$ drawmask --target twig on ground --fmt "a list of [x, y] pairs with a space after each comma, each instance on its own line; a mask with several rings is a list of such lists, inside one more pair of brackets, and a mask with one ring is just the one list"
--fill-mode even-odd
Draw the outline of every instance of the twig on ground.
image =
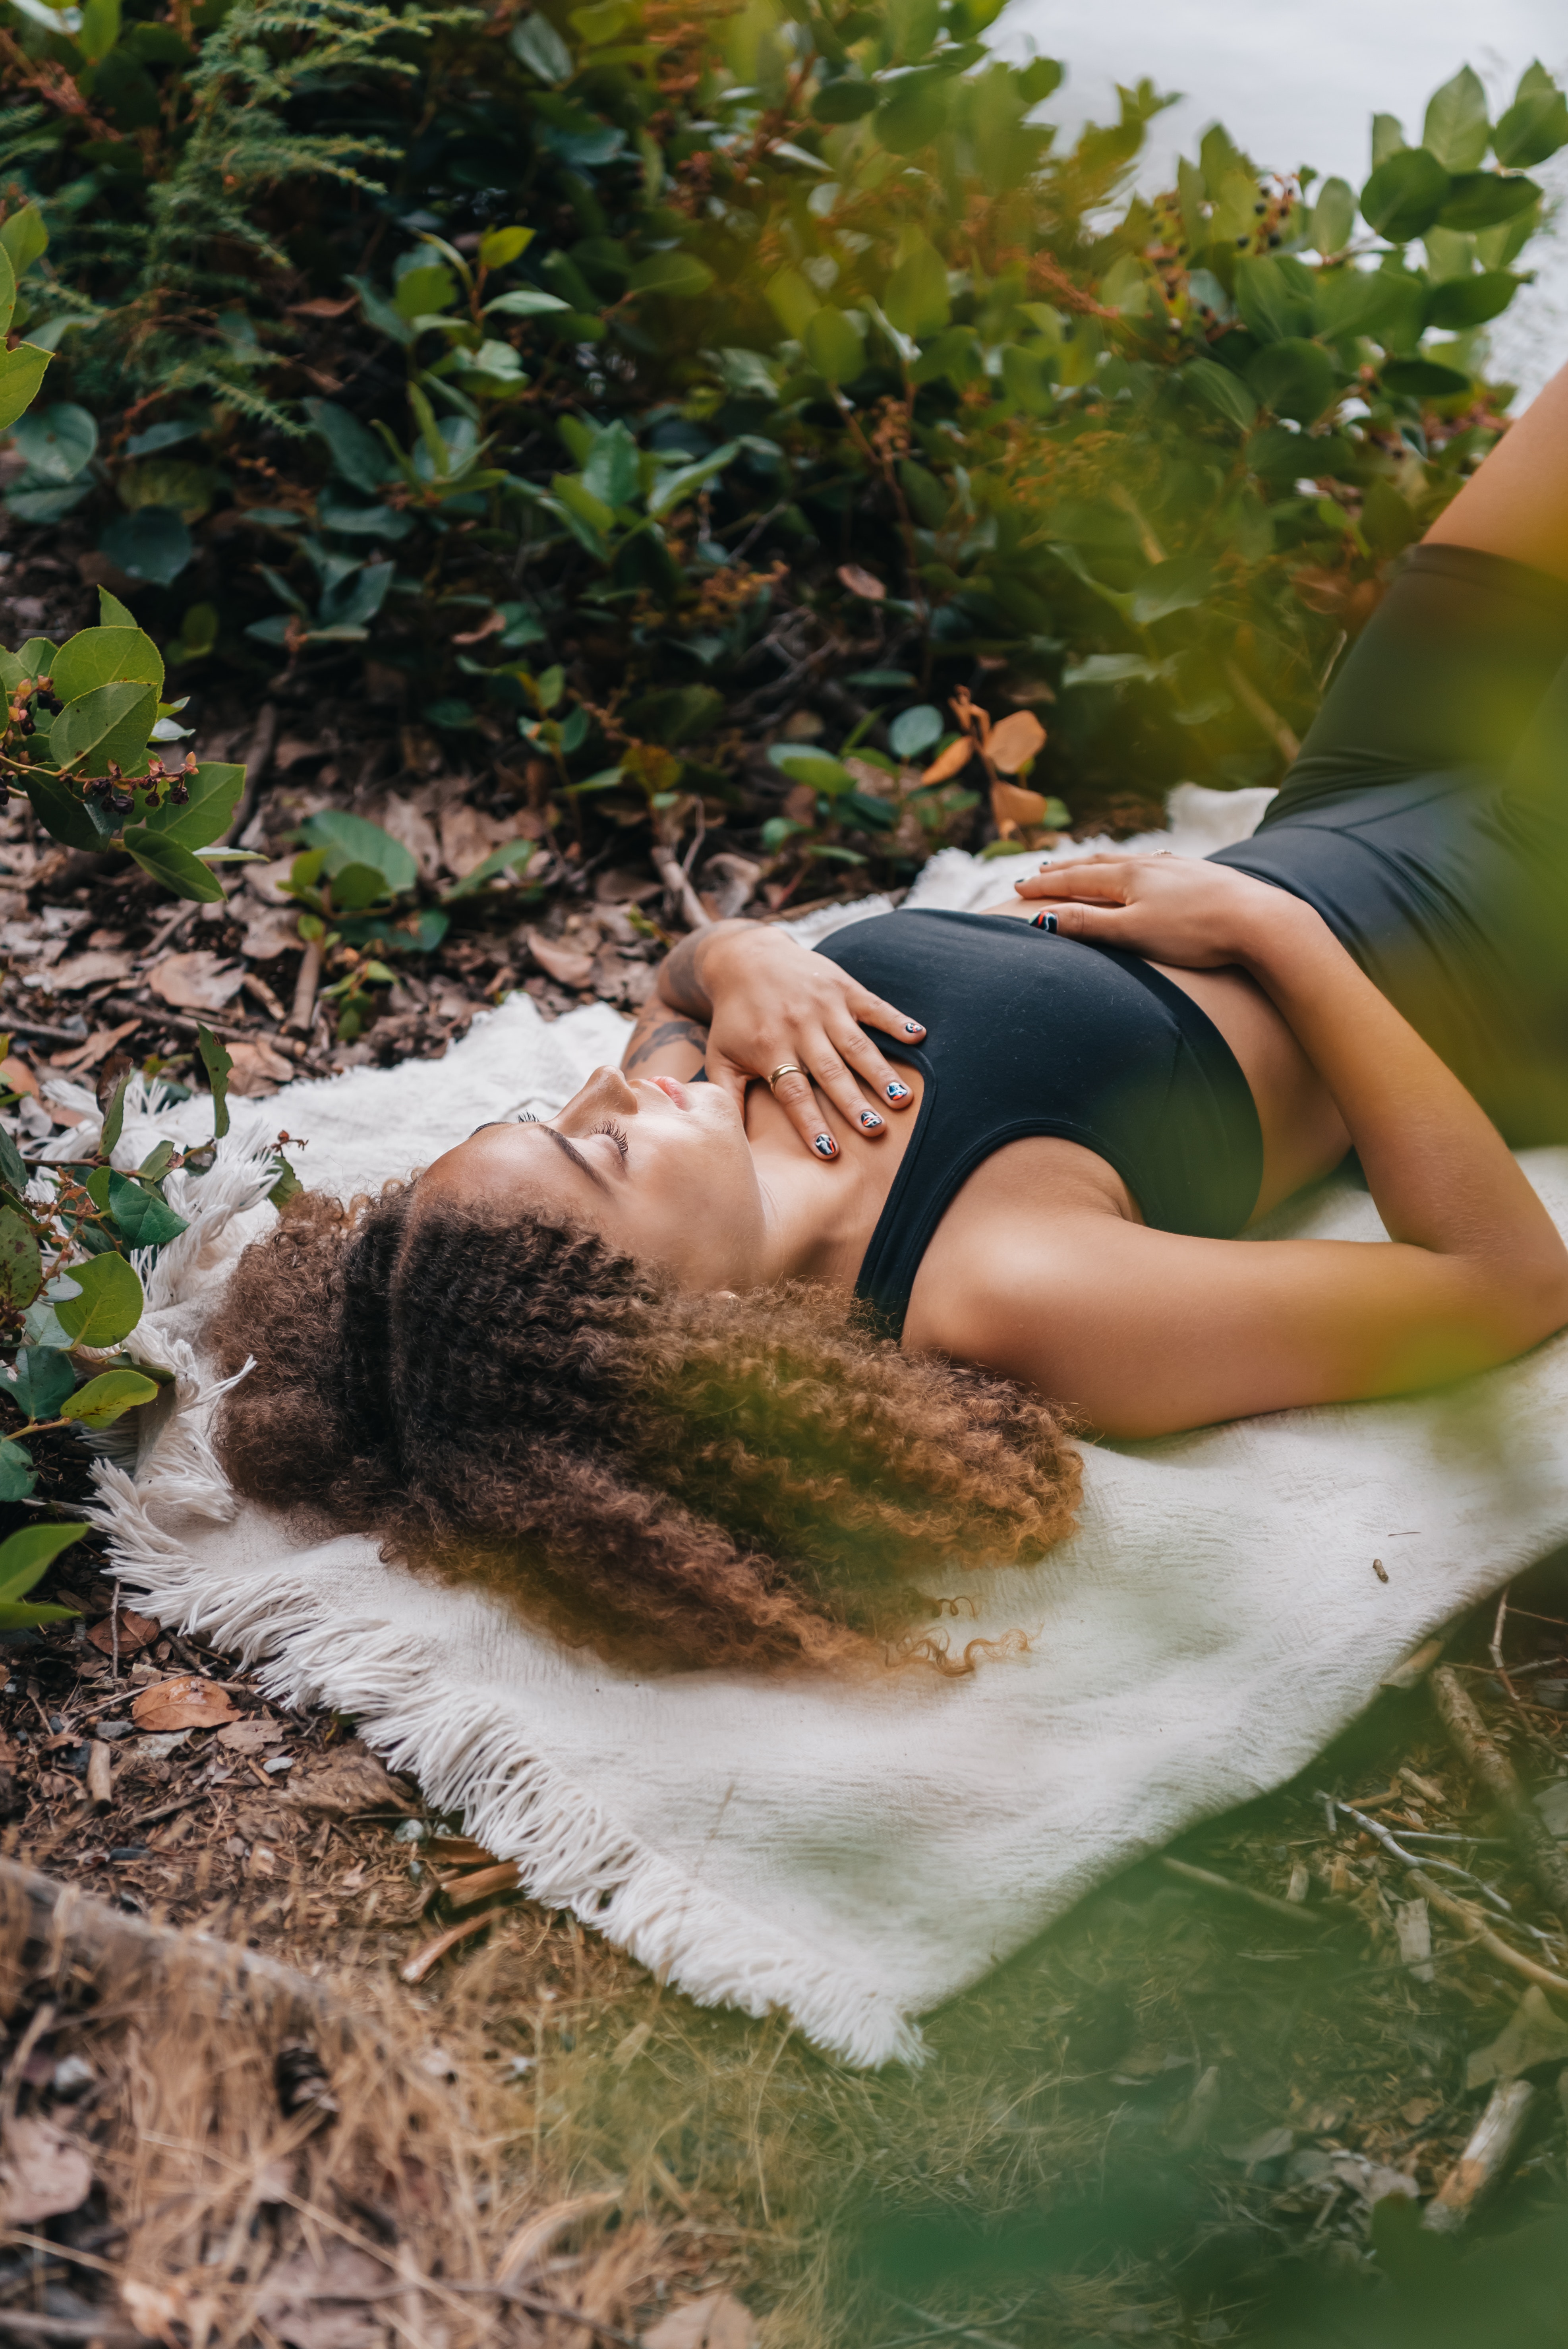
[[224, 845], [237, 842], [250, 823], [260, 789], [270, 769], [278, 730], [278, 716], [275, 705], [269, 701], [262, 705], [246, 752], [244, 780], [240, 801], [222, 839]]
[[1447, 1734], [1472, 1774], [1502, 1813], [1511, 1836], [1532, 1877], [1553, 1911], [1568, 1926], [1568, 1860], [1451, 1666], [1439, 1666], [1429, 1675], [1429, 1685]]
[[1179, 1878], [1247, 1902], [1294, 1925], [1319, 1929], [1330, 1921], [1322, 1912], [1286, 1901], [1236, 1882], [1219, 1874], [1166, 1855], [1161, 1857], [1161, 1865], [1168, 1872]]
[[400, 1980], [412, 1986], [421, 1982], [445, 1954], [462, 1940], [496, 1921], [499, 1911], [487, 1910], [451, 1927], [415, 1953], [399, 1970]]
[[131, 2328], [114, 2323], [107, 2314], [87, 2317], [60, 2317], [11, 2309], [0, 2309], [0, 2338], [65, 2344], [101, 2344], [101, 2349], [147, 2349], [147, 2336]]
[[[1562, 1996], [1568, 1997], [1568, 1979], [1542, 1966], [1507, 1944], [1482, 1921], [1473, 1907], [1444, 1890], [1412, 1857], [1394, 1846], [1394, 1853], [1408, 1871], [1411, 1883], [1438, 1911], [1461, 1923], [1476, 1943], [1513, 1971]], [[1323, 1795], [1320, 1798], [1328, 1805], [1334, 1798]], [[1360, 1824], [1371, 1826], [1363, 1815]]]
[[320, 939], [314, 938], [306, 942], [298, 975], [289, 1024], [303, 1036], [308, 1037], [313, 1024], [316, 994], [322, 969], [322, 947]]
[[672, 848], [656, 842], [650, 850], [652, 860], [663, 881], [672, 905], [678, 908], [689, 929], [696, 931], [712, 926], [711, 917], [702, 905], [691, 882]]
[[1528, 2080], [1517, 2079], [1498, 2085], [1456, 2165], [1425, 2210], [1421, 2222], [1424, 2229], [1439, 2233], [1456, 2233], [1462, 2228], [1479, 2203], [1501, 2179], [1517, 2151], [1539, 2092]]

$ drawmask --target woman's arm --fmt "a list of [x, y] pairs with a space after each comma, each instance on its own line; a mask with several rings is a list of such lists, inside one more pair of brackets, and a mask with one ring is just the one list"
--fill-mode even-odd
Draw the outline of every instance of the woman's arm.
[[1196, 968], [1240, 963], [1271, 996], [1336, 1099], [1393, 1245], [1215, 1242], [1150, 1231], [1102, 1212], [1068, 1210], [1022, 1235], [1014, 1219], [974, 1219], [973, 1260], [945, 1267], [937, 1343], [1010, 1371], [1078, 1405], [1107, 1433], [1146, 1436], [1286, 1405], [1406, 1392], [1506, 1361], [1568, 1322], [1568, 1249], [1491, 1122], [1430, 1049], [1367, 979], [1312, 908], [1287, 894], [1204, 860], [1097, 859], [1041, 874], [1020, 889], [1050, 904], [1063, 933]]
[[674, 1010], [655, 990], [641, 1009], [620, 1062], [624, 1073], [648, 1076], [665, 1074], [689, 1081], [702, 1069], [709, 1034], [706, 1024]]
[[[813, 1083], [835, 1104], [848, 1123], [873, 1141], [885, 1130], [882, 1111], [905, 1108], [912, 1092], [863, 1031], [863, 1023], [911, 1042], [925, 1035], [924, 1027], [861, 986], [827, 957], [812, 953], [776, 928], [756, 922], [731, 919], [683, 938], [660, 967], [657, 988], [671, 1010], [707, 1027], [707, 1068], [710, 1081], [725, 1086], [739, 1103], [748, 1082], [790, 1062], [798, 1072], [782, 1078], [773, 1091], [813, 1154], [822, 1123], [813, 1100]], [[856, 1076], [868, 1084], [881, 1110], [870, 1112]]]

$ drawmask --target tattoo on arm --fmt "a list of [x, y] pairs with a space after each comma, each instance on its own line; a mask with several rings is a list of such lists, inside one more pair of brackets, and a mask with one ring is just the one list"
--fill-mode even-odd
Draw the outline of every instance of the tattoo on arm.
[[658, 1052], [672, 1045], [687, 1045], [695, 1054], [699, 1066], [706, 1056], [708, 1031], [705, 1026], [687, 1017], [661, 1019], [644, 1032], [644, 1022], [638, 1023], [623, 1062], [623, 1069], [628, 1071], [634, 1069]]

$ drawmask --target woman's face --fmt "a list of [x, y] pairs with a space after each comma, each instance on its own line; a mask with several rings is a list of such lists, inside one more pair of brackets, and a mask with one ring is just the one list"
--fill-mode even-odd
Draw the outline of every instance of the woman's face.
[[665, 1267], [685, 1288], [696, 1290], [753, 1286], [762, 1276], [765, 1208], [742, 1119], [727, 1094], [712, 1084], [684, 1085], [671, 1077], [631, 1078], [602, 1066], [549, 1123], [511, 1123], [483, 1127], [433, 1164], [419, 1181], [421, 1195], [508, 1216], [549, 1206], [595, 1229], [612, 1246]]

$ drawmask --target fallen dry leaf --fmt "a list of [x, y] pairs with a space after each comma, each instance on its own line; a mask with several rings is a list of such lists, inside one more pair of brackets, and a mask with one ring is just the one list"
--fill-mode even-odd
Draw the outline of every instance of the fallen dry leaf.
[[304, 2244], [268, 2276], [256, 2313], [272, 2335], [293, 2349], [382, 2349], [388, 2329], [377, 2306], [362, 2295], [374, 2295], [374, 2303], [381, 2303], [392, 2272], [386, 2264], [346, 2242], [330, 2242], [317, 2257]]
[[920, 780], [923, 786], [949, 780], [962, 771], [973, 756], [975, 746], [970, 737], [962, 734], [929, 765], [922, 771]]
[[342, 316], [356, 306], [358, 295], [351, 295], [344, 298], [319, 296], [287, 305], [288, 314], [301, 316], [333, 319]]
[[1001, 835], [1006, 838], [1016, 830], [1036, 828], [1043, 823], [1047, 802], [1042, 794], [1010, 784], [996, 784], [992, 787], [991, 797], [993, 814]]
[[12, 1092], [37, 1096], [39, 1089], [36, 1078], [26, 1063], [13, 1054], [0, 1061], [0, 1082]]
[[992, 728], [985, 743], [986, 755], [1000, 772], [1013, 774], [1043, 748], [1047, 739], [1045, 729], [1030, 710], [1023, 709], [1015, 712]]
[[295, 905], [295, 901], [285, 895], [284, 885], [290, 879], [295, 857], [289, 855], [263, 865], [249, 865], [244, 868], [243, 892], [254, 895], [263, 904], [274, 907]]
[[84, 1044], [75, 1050], [52, 1056], [50, 1066], [63, 1071], [86, 1071], [94, 1068], [141, 1023], [139, 1016], [110, 1029], [95, 1030]]
[[415, 1806], [377, 1759], [357, 1740], [350, 1740], [330, 1751], [294, 1777], [284, 1799], [294, 1807], [323, 1813], [330, 1816], [349, 1817], [374, 1811], [413, 1812]]
[[1483, 2049], [1472, 2050], [1468, 2058], [1465, 2085], [1470, 2090], [1494, 2080], [1511, 2080], [1536, 2065], [1550, 2062], [1561, 2064], [1568, 2052], [1568, 2027], [1551, 2007], [1542, 1988], [1532, 1983], [1525, 1991], [1511, 2017], [1497, 2038]]
[[49, 2121], [36, 2116], [9, 2118], [0, 2139], [0, 2219], [6, 2227], [28, 2226], [77, 2209], [91, 2192], [95, 2178], [91, 2163], [82, 2147]]
[[132, 1719], [141, 1730], [155, 1733], [177, 1732], [214, 1725], [235, 1719], [235, 1707], [222, 1685], [191, 1674], [154, 1682], [137, 1696], [131, 1706]]
[[441, 810], [438, 823], [440, 857], [447, 869], [458, 879], [473, 871], [499, 844], [513, 836], [514, 827], [484, 814], [466, 802], [459, 802]]
[[[118, 1649], [121, 1658], [135, 1654], [157, 1638], [160, 1628], [157, 1622], [128, 1609], [122, 1609], [119, 1615]], [[88, 1642], [104, 1655], [115, 1653], [115, 1617], [107, 1615], [87, 1633]]]
[[240, 909], [246, 923], [241, 945], [242, 953], [250, 961], [263, 962], [272, 960], [300, 944], [294, 917], [271, 906], [249, 905], [242, 898]]
[[455, 635], [451, 640], [453, 646], [467, 647], [482, 641], [491, 635], [502, 632], [506, 626], [506, 616], [498, 609], [492, 609], [480, 626], [472, 630]]
[[218, 1731], [214, 1743], [231, 1751], [251, 1753], [282, 1743], [286, 1733], [284, 1723], [252, 1716], [230, 1723]]
[[514, 2287], [521, 2285], [539, 2268], [544, 2258], [570, 2230], [619, 2205], [623, 2196], [620, 2188], [586, 2193], [552, 2203], [525, 2220], [502, 2251], [496, 2270], [496, 2282]]
[[744, 2304], [726, 2291], [709, 2294], [670, 2313], [643, 2336], [643, 2349], [754, 2349], [758, 2337], [754, 2319]]
[[132, 958], [126, 953], [108, 950], [88, 950], [79, 955], [61, 960], [36, 977], [50, 993], [75, 992], [104, 983], [127, 981], [132, 974]]
[[242, 964], [225, 963], [218, 954], [203, 949], [165, 957], [146, 975], [146, 985], [163, 1001], [177, 1009], [214, 1011], [222, 1010], [240, 990], [244, 977]]
[[246, 1098], [267, 1097], [282, 1084], [292, 1081], [297, 1072], [292, 1063], [265, 1042], [233, 1040], [226, 1046], [233, 1064], [228, 1086], [231, 1093]]
[[590, 985], [593, 971], [593, 957], [583, 951], [544, 937], [531, 929], [527, 934], [527, 942], [534, 960], [546, 974], [564, 987], [581, 988]]
[[845, 564], [838, 567], [837, 578], [853, 595], [864, 600], [874, 602], [885, 600], [886, 587], [881, 580], [858, 564]]
[[127, 2276], [119, 2281], [120, 2298], [136, 2332], [147, 2339], [169, 2344], [169, 2349], [176, 2349], [175, 2323], [182, 2323], [187, 2315], [185, 2285], [178, 2279], [166, 2284], [155, 2284]]
[[433, 881], [441, 866], [441, 847], [438, 833], [428, 814], [407, 799], [394, 792], [371, 812], [372, 818], [414, 856], [423, 880]]

